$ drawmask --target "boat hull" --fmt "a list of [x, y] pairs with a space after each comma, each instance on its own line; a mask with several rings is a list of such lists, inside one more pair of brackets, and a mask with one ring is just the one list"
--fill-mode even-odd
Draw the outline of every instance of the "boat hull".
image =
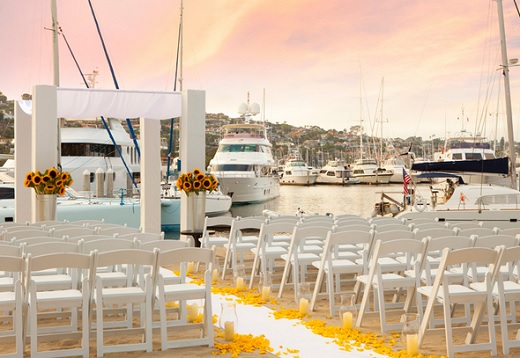
[[280, 180], [280, 184], [285, 185], [300, 185], [304, 186], [308, 185], [312, 185], [316, 184], [317, 176], [318, 175], [290, 175], [284, 174], [284, 175]]
[[362, 175], [355, 175], [355, 178], [359, 179], [359, 183], [362, 184], [386, 184], [390, 183], [390, 180], [393, 174], [391, 173], [386, 173], [384, 174], [380, 174], [376, 175], [372, 174]]
[[280, 195], [279, 184], [279, 177], [234, 177], [236, 176], [220, 177], [217, 175], [222, 193], [231, 197], [233, 204], [244, 204], [265, 202], [274, 199]]

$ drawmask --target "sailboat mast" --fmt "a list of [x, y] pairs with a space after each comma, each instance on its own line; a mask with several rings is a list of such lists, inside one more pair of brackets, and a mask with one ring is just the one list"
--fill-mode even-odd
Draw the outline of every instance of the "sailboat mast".
[[53, 43], [53, 85], [57, 87], [59, 86], [59, 62], [58, 39], [58, 28], [57, 13], [57, 9], [56, 0], [51, 0], [51, 11], [52, 21]]
[[504, 82], [506, 111], [509, 147], [510, 165], [511, 184], [511, 188], [516, 189], [516, 162], [515, 147], [513, 131], [512, 111], [511, 100], [509, 74], [508, 60], [506, 42], [505, 30], [503, 12], [502, 0], [497, 0], [497, 6], [499, 22], [502, 62], [503, 76]]
[[179, 80], [178, 78], [179, 86], [179, 91], [183, 91], [183, 0], [181, 0], [180, 15], [179, 39], [180, 46], [179, 57]]

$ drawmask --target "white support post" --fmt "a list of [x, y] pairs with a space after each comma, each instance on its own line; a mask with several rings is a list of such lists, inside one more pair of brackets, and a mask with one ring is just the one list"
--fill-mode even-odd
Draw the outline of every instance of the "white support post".
[[[53, 167], [57, 167], [59, 142], [58, 137], [59, 124], [57, 116], [57, 87], [48, 85], [36, 85], [33, 90], [32, 124], [31, 139], [32, 143], [31, 164], [31, 170], [36, 171], [44, 171], [49, 168]], [[36, 204], [35, 195], [33, 192], [32, 197], [32, 211], [31, 220], [33, 223], [36, 219]]]
[[32, 145], [32, 119], [31, 114], [24, 111], [17, 100], [15, 103], [15, 114], [14, 129], [16, 141], [14, 146], [15, 150], [14, 156], [15, 160], [15, 165], [14, 172], [16, 180], [15, 181], [15, 207], [14, 218], [16, 222], [24, 223], [32, 220], [31, 212], [32, 212], [31, 202], [32, 198], [32, 189], [24, 187], [24, 181], [17, 178], [24, 178], [27, 173], [32, 170], [31, 161]]
[[141, 130], [141, 135], [140, 139], [141, 147], [141, 175], [140, 198], [140, 215], [141, 227], [144, 232], [157, 233], [161, 233], [161, 200], [160, 196], [161, 174], [160, 149], [160, 121], [151, 119], [140, 118]]
[[[182, 92], [182, 115], [180, 119], [180, 146], [181, 172], [183, 173], [198, 168], [204, 172], [206, 171], [205, 162], [205, 119], [206, 115], [205, 104], [205, 91], [195, 90], [186, 90]], [[187, 198], [184, 193], [181, 197], [181, 231], [187, 230]]]

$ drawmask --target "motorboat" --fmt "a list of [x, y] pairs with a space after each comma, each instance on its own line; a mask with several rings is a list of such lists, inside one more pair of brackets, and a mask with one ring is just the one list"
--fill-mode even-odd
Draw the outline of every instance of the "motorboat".
[[[495, 151], [492, 149], [491, 144], [486, 138], [478, 133], [474, 135], [470, 132], [463, 129], [452, 137], [446, 139], [444, 146], [440, 152], [434, 153], [434, 161], [425, 163], [452, 163], [451, 168], [447, 165], [445, 170], [449, 173], [455, 172], [462, 177], [465, 183], [486, 184], [490, 184], [510, 186], [510, 178], [507, 173], [497, 173], [488, 170], [482, 171], [482, 165], [491, 166], [496, 160]], [[476, 167], [472, 168], [471, 163], [476, 163]]]
[[384, 168], [378, 166], [376, 160], [372, 159], [358, 159], [355, 163], [352, 170], [352, 176], [358, 179], [360, 184], [388, 184], [391, 178], [394, 174], [391, 170], [387, 170]]
[[272, 146], [267, 138], [266, 127], [261, 123], [242, 123], [225, 125], [221, 128], [223, 133], [217, 151], [209, 164], [209, 170], [218, 179], [222, 193], [231, 197], [233, 204], [245, 204], [263, 202], [276, 198], [280, 195], [280, 181], [275, 166], [275, 161], [272, 154]]
[[280, 184], [285, 185], [314, 185], [318, 177], [318, 170], [314, 168], [308, 166], [296, 150], [285, 162], [282, 168], [282, 172], [280, 174]]
[[316, 183], [319, 184], [330, 184], [343, 185], [356, 184], [360, 182], [358, 178], [353, 177], [351, 174], [350, 166], [345, 164], [340, 160], [332, 160], [327, 162], [327, 164], [320, 169]]

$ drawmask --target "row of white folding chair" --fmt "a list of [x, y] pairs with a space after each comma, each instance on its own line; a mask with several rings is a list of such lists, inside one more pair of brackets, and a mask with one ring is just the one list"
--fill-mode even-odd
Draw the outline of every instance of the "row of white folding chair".
[[[69, 307], [64, 305], [63, 299], [67, 296], [68, 301], [70, 304], [72, 298], [67, 295], [73, 289], [77, 291], [81, 289], [88, 290], [87, 282], [84, 280], [82, 285], [74, 285], [73, 282], [78, 282], [76, 281], [68, 279], [68, 284], [64, 284], [61, 286], [45, 286], [41, 280], [41, 276], [36, 276], [33, 271], [40, 271], [51, 267], [44, 267], [43, 263], [36, 264], [35, 262], [39, 262], [39, 258], [54, 255], [54, 260], [50, 260], [44, 265], [55, 265], [52, 267], [66, 267], [71, 266], [70, 261], [64, 260], [57, 262], [58, 255], [49, 253], [43, 254], [34, 249], [38, 246], [46, 246], [43, 244], [31, 246], [31, 250], [26, 257], [32, 258], [33, 265], [27, 267], [33, 269], [27, 274], [28, 279], [27, 281], [30, 286], [27, 290], [30, 294], [25, 301], [30, 308], [31, 319], [29, 321], [32, 325], [28, 325], [31, 333], [31, 347], [34, 357], [38, 355], [38, 349], [37, 336], [46, 331], [36, 328], [37, 308], [41, 308], [49, 309], [61, 304], [60, 308]], [[101, 302], [105, 303], [127, 301], [131, 298], [132, 294], [136, 292], [135, 283], [130, 288], [130, 295], [128, 289], [124, 295], [120, 289], [106, 288], [106, 283], [101, 282], [104, 280], [98, 275], [96, 296], [94, 297], [96, 302], [98, 303], [97, 307], [102, 307]], [[133, 262], [126, 261], [137, 251], [146, 251], [144, 250], [127, 249], [123, 250], [114, 250], [99, 254], [98, 259], [98, 265], [102, 266], [106, 264], [114, 265], [127, 263], [129, 268], [133, 267], [134, 264], [145, 265], [152, 265], [153, 262]], [[96, 325], [98, 330], [98, 337], [100, 340], [98, 343], [98, 353], [101, 357], [104, 352], [115, 351], [121, 351], [121, 347], [115, 348], [108, 347], [102, 343], [103, 341], [103, 332], [100, 333], [99, 331], [107, 328], [103, 324], [102, 312], [98, 312]], [[148, 350], [151, 346], [151, 340], [147, 338], [145, 344], [133, 345], [132, 344], [122, 349], [125, 350], [143, 349]], [[147, 311], [148, 307], [144, 307], [141, 311], [143, 317], [147, 320], [146, 327], [150, 327], [151, 332], [151, 314]], [[208, 329], [211, 325], [211, 312], [205, 316], [204, 331], [208, 334], [212, 334]], [[189, 258], [187, 255], [181, 256], [183, 260], [197, 261], [196, 257], [200, 257], [193, 252]], [[88, 346], [88, 337], [86, 346], [83, 342], [81, 346], [81, 351], [75, 350], [70, 353], [74, 355], [81, 354]], [[76, 255], [76, 265], [80, 262], [84, 262], [79, 255], [83, 255], [83, 258], [88, 255], [72, 251], [72, 253]], [[88, 333], [88, 316], [83, 315], [83, 323], [87, 325], [83, 327], [82, 332]], [[164, 245], [166, 241], [162, 240], [154, 244], [150, 243], [145, 244], [151, 247], [155, 247], [159, 245], [168, 248]], [[116, 259], [110, 255], [105, 255], [110, 258], [102, 259], [106, 253], [118, 253], [120, 258]], [[169, 281], [163, 277], [161, 273], [161, 282], [170, 284], [174, 281]], [[201, 344], [208, 344], [212, 343], [212, 339], [207, 339]], [[66, 251], [68, 250], [62, 245], [61, 249], [57, 247], [54, 250]], [[72, 321], [72, 326], [78, 323], [77, 318]], [[76, 295], [76, 299], [82, 297], [85, 299], [85, 295]], [[76, 330], [69, 327], [66, 331], [68, 332]], [[186, 244], [183, 242], [176, 242], [177, 247], [181, 244]], [[88, 307], [83, 300], [82, 308]], [[211, 304], [206, 305], [206, 309], [210, 310]], [[142, 302], [142, 294], [141, 298], [137, 298], [137, 302]], [[207, 271], [206, 276], [206, 281], [208, 278], [208, 274], [212, 271]], [[81, 311], [85, 314], [89, 310], [85, 309]], [[184, 296], [188, 297], [187, 294], [190, 291], [185, 291]], [[66, 352], [60, 352], [60, 355], [66, 355]], [[201, 295], [192, 298], [194, 299], [199, 299]], [[83, 266], [80, 269], [85, 270], [88, 268]], [[38, 302], [38, 307], [36, 307], [33, 303]], [[77, 307], [78, 300], [76, 300], [76, 305], [72, 307]], [[17, 310], [16, 313], [21, 313], [21, 310]], [[179, 278], [175, 283], [181, 282]], [[65, 255], [62, 251], [59, 255]], [[54, 290], [61, 288], [59, 292]], [[44, 294], [38, 292], [44, 290]], [[71, 244], [66, 244], [73, 246], [78, 246]], [[59, 295], [55, 298], [55, 293]], [[206, 294], [206, 298], [211, 295]], [[110, 297], [112, 297], [113, 301], [110, 301]], [[166, 302], [163, 298], [161, 302]], [[148, 315], [143, 315], [144, 311]], [[191, 344], [189, 342], [182, 344]], [[89, 282], [93, 279], [89, 278]], [[19, 335], [19, 337], [23, 337], [23, 335]], [[161, 317], [161, 322], [164, 317]], [[199, 289], [196, 287], [195, 291]], [[58, 293], [62, 291], [61, 295]], [[56, 284], [57, 280], [53, 283]], [[64, 288], [67, 292], [63, 291]], [[53, 250], [49, 250], [51, 253]], [[211, 250], [205, 250], [212, 252]], [[23, 300], [19, 300], [21, 303]], [[17, 329], [20, 327], [14, 327]], [[148, 333], [145, 334], [148, 337]]]

